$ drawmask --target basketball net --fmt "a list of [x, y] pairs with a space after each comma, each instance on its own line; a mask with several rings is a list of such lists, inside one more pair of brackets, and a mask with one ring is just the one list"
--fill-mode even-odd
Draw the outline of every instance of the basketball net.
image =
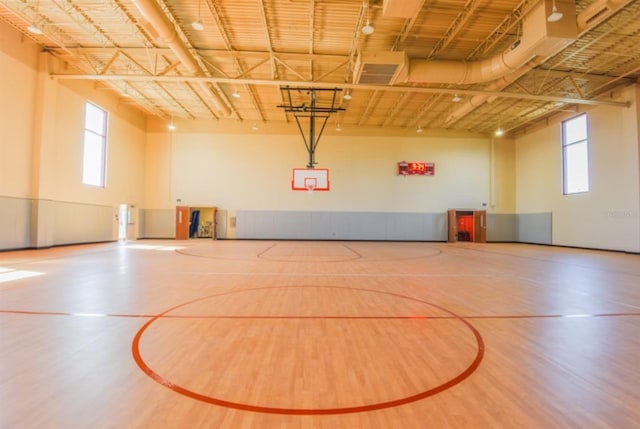
[[307, 187], [307, 192], [311, 194], [311, 193], [315, 192], [314, 191], [315, 186], [312, 184], [308, 184]]

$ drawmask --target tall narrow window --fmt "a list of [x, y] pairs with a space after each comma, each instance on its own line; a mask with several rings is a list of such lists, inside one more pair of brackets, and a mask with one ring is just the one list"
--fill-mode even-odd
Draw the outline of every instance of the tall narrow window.
[[589, 191], [589, 168], [587, 118], [586, 114], [583, 114], [563, 122], [562, 127], [563, 167], [563, 190], [564, 194], [569, 194], [580, 193]]
[[85, 113], [84, 151], [83, 156], [83, 184], [105, 187], [106, 146], [107, 112], [91, 103], [87, 103]]

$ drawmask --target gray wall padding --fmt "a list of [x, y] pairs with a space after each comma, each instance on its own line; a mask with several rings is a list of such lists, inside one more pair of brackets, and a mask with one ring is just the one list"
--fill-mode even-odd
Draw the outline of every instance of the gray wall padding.
[[175, 218], [176, 214], [175, 209], [141, 209], [139, 213], [140, 224], [139, 234], [140, 238], [175, 238], [176, 234]]
[[512, 242], [516, 241], [517, 230], [516, 229], [516, 214], [499, 214], [487, 213], [487, 242]]
[[[109, 206], [66, 202], [49, 201], [49, 211], [44, 215], [52, 217], [48, 220], [51, 231], [44, 231], [53, 240], [49, 242], [38, 240], [38, 247], [55, 245], [100, 242], [113, 240], [113, 230], [115, 222], [115, 212], [113, 207]], [[42, 217], [43, 213], [39, 211], [38, 216]], [[38, 235], [43, 231], [39, 230]]]
[[545, 244], [552, 245], [552, 213], [524, 213], [516, 215], [516, 228], [517, 232], [516, 241], [526, 243]]
[[0, 250], [28, 248], [31, 240], [30, 236], [31, 222], [32, 215], [31, 210], [32, 200], [24, 198], [0, 197]]
[[236, 218], [236, 239], [295, 239], [318, 240], [382, 240], [405, 241], [446, 241], [447, 237], [446, 213], [398, 213], [380, 212], [376, 213], [364, 212], [312, 212], [290, 211], [238, 211]]
[[[236, 239], [293, 239], [318, 240], [447, 241], [447, 213], [336, 212], [284, 211], [238, 211], [237, 216]], [[0, 250], [14, 249], [96, 241], [112, 240], [113, 208], [106, 206], [97, 206], [47, 201], [51, 213], [39, 222], [47, 234], [32, 244], [31, 225], [34, 215], [32, 207], [33, 201], [29, 199], [0, 197]], [[552, 244], [552, 213], [494, 214], [489, 213], [487, 217], [487, 241], [510, 241], [541, 244]], [[157, 210], [145, 209], [140, 211], [141, 238], [175, 238], [175, 210]]]
[[48, 247], [57, 245], [109, 241], [113, 239], [114, 209], [109, 206], [64, 202], [42, 199], [36, 200], [21, 198], [0, 197], [0, 249], [5, 250], [12, 249]]
[[[295, 239], [318, 240], [368, 240], [419, 241], [447, 241], [447, 219], [445, 213], [333, 212], [267, 211], [239, 211], [237, 214], [236, 239]], [[487, 241], [519, 242], [545, 244], [552, 244], [551, 227], [551, 213], [535, 213], [531, 214], [487, 214]]]

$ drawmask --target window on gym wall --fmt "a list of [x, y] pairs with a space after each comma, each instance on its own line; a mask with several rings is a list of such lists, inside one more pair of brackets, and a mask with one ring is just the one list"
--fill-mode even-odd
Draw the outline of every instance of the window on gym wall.
[[589, 192], [589, 169], [588, 146], [587, 118], [586, 114], [582, 114], [562, 123], [563, 170], [563, 190], [564, 194], [569, 194]]
[[87, 103], [85, 113], [84, 151], [83, 154], [83, 184], [104, 187], [105, 183], [106, 149], [107, 119], [107, 112], [91, 103]]

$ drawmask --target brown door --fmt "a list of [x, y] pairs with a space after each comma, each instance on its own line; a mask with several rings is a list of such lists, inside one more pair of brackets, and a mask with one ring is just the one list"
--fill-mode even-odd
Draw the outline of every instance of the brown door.
[[447, 211], [448, 215], [448, 242], [453, 242], [457, 241], [457, 221], [456, 210], [451, 209]]
[[487, 223], [486, 212], [485, 210], [480, 210], [478, 211], [474, 211], [474, 242], [486, 243], [486, 227]]
[[189, 211], [190, 213], [189, 207], [177, 206], [176, 209], [176, 240], [187, 240], [189, 237]]
[[217, 214], [216, 216], [217, 208], [215, 207], [213, 207], [212, 216], [212, 239], [215, 240], [217, 231], [216, 230], [216, 224]]

